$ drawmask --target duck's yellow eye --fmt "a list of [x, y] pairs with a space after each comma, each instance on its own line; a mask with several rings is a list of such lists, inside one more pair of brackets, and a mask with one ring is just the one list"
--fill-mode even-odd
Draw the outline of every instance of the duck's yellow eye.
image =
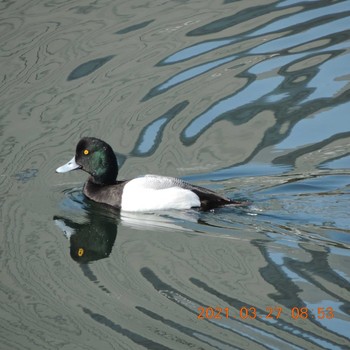
[[84, 255], [84, 249], [83, 248], [79, 248], [78, 251], [78, 256], [80, 257]]
[[89, 150], [87, 149], [86, 149], [83, 151], [84, 155], [88, 155], [89, 154]]

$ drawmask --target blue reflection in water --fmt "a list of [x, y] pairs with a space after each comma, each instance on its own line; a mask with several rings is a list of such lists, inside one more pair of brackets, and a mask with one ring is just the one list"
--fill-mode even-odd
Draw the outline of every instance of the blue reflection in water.
[[348, 79], [343, 78], [346, 74], [350, 74], [350, 54], [344, 55], [332, 58], [332, 60], [327, 61], [317, 67], [319, 68], [318, 74], [313, 77], [307, 85], [315, 89], [315, 91], [309, 95], [306, 101], [314, 100], [319, 98], [323, 98], [332, 97], [338, 93], [344, 87], [349, 83]]
[[[341, 321], [336, 317], [331, 320], [327, 319], [321, 320], [316, 317], [312, 318], [311, 314], [317, 315], [317, 308], [324, 306], [325, 308], [331, 306], [335, 312], [345, 315], [340, 309], [341, 303], [337, 301], [329, 300], [330, 296], [328, 294], [318, 297], [321, 303], [313, 304], [304, 299], [303, 298], [303, 303], [310, 310], [308, 312], [310, 319], [313, 319], [322, 324], [323, 327], [344, 336], [347, 333], [343, 327], [349, 322], [345, 321]], [[286, 260], [292, 260], [286, 256], [285, 252], [267, 251], [267, 254], [275, 266], [279, 267], [280, 271], [283, 271], [283, 277], [287, 277], [294, 285], [295, 283], [304, 285], [304, 291], [306, 291], [310, 288], [314, 288], [309, 279], [305, 278], [305, 274], [300, 272], [300, 270], [291, 268], [291, 262], [286, 263]], [[304, 333], [299, 335], [306, 338], [318, 345], [328, 349], [342, 349], [332, 342], [325, 339], [321, 336], [319, 338], [316, 334], [308, 333]], [[293, 242], [284, 240], [283, 244], [295, 250], [299, 250], [299, 242]], [[296, 334], [300, 332], [296, 329], [291, 329], [290, 332]], [[295, 304], [290, 307], [288, 311], [291, 312], [292, 307], [297, 307], [298, 303], [294, 302]], [[324, 291], [319, 291], [319, 293], [324, 293]], [[329, 324], [333, 321], [332, 325]]]
[[275, 146], [275, 149], [280, 150], [294, 149], [305, 145], [320, 142], [336, 134], [350, 130], [350, 120], [347, 112], [350, 110], [350, 103], [346, 103], [338, 106], [335, 106], [330, 110], [318, 113], [316, 117], [301, 120], [300, 122], [295, 125], [290, 135], [281, 142]]
[[[325, 35], [329, 35], [333, 33], [339, 33], [340, 31], [348, 29], [348, 19], [344, 18], [336, 21], [333, 16], [339, 12], [343, 16], [345, 11], [350, 11], [349, 2], [345, 2], [347, 1], [324, 7], [310, 10], [286, 16], [267, 25], [262, 28], [245, 35], [231, 37], [224, 39], [202, 42], [186, 48], [177, 52], [163, 60], [159, 65], [166, 64], [171, 64], [193, 58], [219, 48], [225, 46], [254, 37], [275, 33], [282, 30], [284, 31], [296, 26], [300, 27], [301, 24], [333, 14], [329, 21], [332, 21], [332, 30], [331, 32], [328, 23], [310, 29], [294, 35], [286, 36], [268, 42], [261, 45], [249, 52], [254, 54], [258, 53], [279, 51], [295, 45], [299, 45], [304, 42], [318, 39]], [[280, 4], [285, 6], [289, 5], [287, 1], [285, 4]], [[291, 3], [295, 6], [295, 0]]]
[[250, 68], [249, 71], [251, 73], [257, 75], [276, 69], [278, 69], [298, 60], [306, 56], [306, 54], [302, 53], [298, 53], [300, 54], [292, 54], [284, 56], [276, 55], [255, 65]]
[[[350, 167], [350, 155], [336, 159], [325, 163], [320, 166], [321, 169], [349, 169]], [[349, 150], [350, 152], [350, 149]]]
[[198, 44], [192, 46], [179, 51], [165, 59], [162, 63], [165, 64], [169, 64], [174, 63], [198, 56], [215, 49], [231, 44], [238, 39], [227, 39], [225, 40], [220, 40], [210, 41]]
[[284, 1], [280, 1], [277, 5], [276, 3], [276, 7], [286, 7], [298, 5], [298, 4], [313, 3], [316, 1], [314, 0], [286, 0]]
[[229, 62], [234, 60], [237, 56], [233, 55], [234, 56], [230, 56], [197, 66], [184, 71], [178, 74], [159, 86], [158, 89], [160, 91], [167, 89], [184, 81], [188, 80], [192, 78], [200, 75], [214, 68], [218, 67], [218, 66]]
[[209, 127], [213, 123], [223, 114], [244, 105], [252, 102], [266, 95], [278, 87], [284, 79], [280, 76], [276, 76], [252, 82], [241, 91], [219, 102], [202, 114], [193, 120], [185, 129], [182, 136], [187, 139], [197, 137], [202, 133], [204, 129]]
[[[314, 317], [324, 328], [329, 330], [340, 335], [344, 335], [348, 333], [349, 326], [349, 322], [345, 319], [348, 315], [345, 314], [341, 309], [343, 303], [333, 300], [325, 299], [317, 303], [305, 302], [308, 309], [313, 311], [312, 313]], [[330, 313], [326, 309], [330, 307], [334, 310], [335, 316], [334, 318], [330, 318], [324, 317], [323, 319], [318, 317], [318, 308], [323, 308], [326, 316], [330, 317]], [[336, 316], [341, 315], [344, 319]]]
[[276, 52], [281, 52], [282, 50], [289, 49], [294, 46], [299, 46], [305, 43], [322, 39], [324, 37], [328, 37], [333, 34], [348, 30], [349, 28], [349, 18], [344, 18], [332, 21], [331, 27], [328, 23], [315, 27], [310, 28], [312, 29], [302, 31], [301, 33], [296, 34], [282, 37], [265, 43], [251, 50], [250, 53], [255, 54], [260, 54]]
[[163, 131], [168, 122], [181, 112], [188, 106], [189, 102], [185, 100], [173, 106], [166, 112], [161, 116], [149, 124], [144, 127], [135, 143], [135, 149], [131, 153], [138, 156], [143, 155], [149, 154], [156, 150], [161, 141]]
[[155, 146], [156, 142], [157, 134], [158, 136], [161, 129], [167, 121], [168, 119], [164, 117], [159, 119], [158, 119], [148, 125], [146, 129], [144, 131], [141, 142], [138, 144], [137, 151], [140, 153], [145, 153], [150, 152], [153, 147]]
[[[332, 14], [333, 17], [337, 13], [342, 13], [350, 10], [348, 3], [344, 2], [340, 2], [329, 6], [315, 9], [308, 10], [294, 14], [289, 15], [288, 17], [284, 17], [271, 23], [266, 25], [262, 28], [258, 30], [253, 32], [254, 36], [264, 35], [277, 32], [282, 31], [288, 30], [289, 27], [300, 26], [315, 19]], [[286, 7], [291, 5], [295, 6], [297, 2], [293, 0], [289, 2], [288, 1], [277, 4], [277, 7]], [[252, 37], [252, 34], [248, 35]], [[303, 3], [306, 1], [302, 1]]]
[[[224, 46], [227, 46], [237, 42], [246, 40], [249, 38], [274, 33], [279, 30], [285, 30], [290, 26], [294, 27], [296, 23], [300, 23], [322, 17], [332, 13], [332, 16], [337, 13], [341, 13], [346, 10], [350, 10], [349, 5], [342, 3], [338, 3], [327, 7], [327, 14], [325, 8], [315, 9], [307, 11], [286, 17], [252, 33], [240, 36], [230, 37], [231, 38], [203, 42], [181, 50], [163, 60], [161, 64], [171, 64], [193, 58]], [[337, 33], [348, 28], [347, 24], [348, 20], [345, 18], [337, 21], [332, 17], [332, 31], [329, 30], [328, 22], [322, 25], [294, 35], [287, 36], [288, 40], [286, 40], [286, 36], [265, 43], [247, 52], [247, 55], [252, 54], [254, 55], [269, 52], [277, 52], [305, 42], [317, 39], [323, 35], [329, 36], [330, 34]], [[223, 58], [188, 69], [174, 76], [159, 86], [152, 89], [151, 92], [143, 99], [145, 100], [185, 81], [200, 75], [223, 64], [227, 63], [236, 59], [237, 55], [233, 55], [228, 57]], [[297, 54], [288, 58], [284, 57], [280, 60], [274, 61], [275, 67], [280, 67], [287, 63], [293, 61], [292, 57], [296, 60], [301, 58], [303, 54]], [[328, 47], [327, 51], [332, 49]]]

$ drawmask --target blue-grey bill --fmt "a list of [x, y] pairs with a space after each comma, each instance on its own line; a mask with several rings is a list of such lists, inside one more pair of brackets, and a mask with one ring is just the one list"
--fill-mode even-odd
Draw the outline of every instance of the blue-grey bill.
[[73, 157], [70, 161], [58, 168], [56, 170], [57, 173], [63, 173], [67, 172], [80, 168], [80, 165], [77, 164], [75, 160], [75, 157]]

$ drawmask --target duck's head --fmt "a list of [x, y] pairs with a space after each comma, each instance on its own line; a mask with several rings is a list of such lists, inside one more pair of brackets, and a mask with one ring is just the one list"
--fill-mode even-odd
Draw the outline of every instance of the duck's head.
[[99, 139], [91, 137], [84, 137], [77, 144], [75, 156], [66, 164], [56, 169], [56, 172], [63, 173], [78, 169], [81, 169], [90, 174], [92, 177], [91, 181], [97, 184], [106, 185], [115, 183], [118, 172], [118, 168], [117, 159], [111, 147], [103, 141]]

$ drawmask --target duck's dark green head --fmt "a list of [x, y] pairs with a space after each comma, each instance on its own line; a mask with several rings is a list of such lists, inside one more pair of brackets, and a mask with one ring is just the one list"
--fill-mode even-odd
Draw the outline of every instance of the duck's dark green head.
[[77, 145], [75, 155], [71, 161], [64, 165], [56, 169], [56, 172], [62, 173], [77, 169], [81, 169], [92, 175], [92, 181], [98, 184], [104, 185], [113, 184], [115, 183], [118, 172], [118, 166], [116, 157], [111, 147], [103, 141], [99, 139], [91, 137], [86, 137], [81, 139]]

